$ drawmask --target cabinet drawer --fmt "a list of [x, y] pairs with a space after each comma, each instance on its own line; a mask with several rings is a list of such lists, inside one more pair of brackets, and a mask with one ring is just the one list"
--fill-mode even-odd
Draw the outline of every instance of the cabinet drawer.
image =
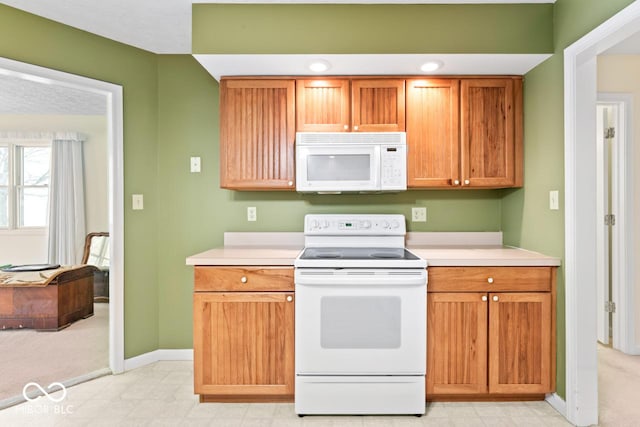
[[294, 277], [293, 268], [257, 267], [194, 267], [194, 291], [294, 291]]
[[553, 267], [428, 267], [428, 280], [427, 291], [432, 292], [471, 292], [484, 291], [488, 292], [499, 291], [551, 291]]

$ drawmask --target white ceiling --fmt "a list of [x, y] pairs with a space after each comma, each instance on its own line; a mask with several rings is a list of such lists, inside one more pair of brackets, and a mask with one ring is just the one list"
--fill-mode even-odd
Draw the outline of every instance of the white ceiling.
[[106, 115], [107, 101], [105, 96], [87, 91], [39, 81], [37, 77], [6, 75], [4, 70], [0, 68], [0, 114], [15, 114], [78, 115]]
[[0, 0], [1, 3], [95, 34], [159, 54], [191, 54], [191, 8], [193, 3], [365, 3], [464, 4], [491, 3], [554, 3], [555, 0], [404, 0], [397, 1], [389, 0], [310, 0], [306, 1], [292, 0], [229, 0], [218, 2], [202, 0], [30, 0]]

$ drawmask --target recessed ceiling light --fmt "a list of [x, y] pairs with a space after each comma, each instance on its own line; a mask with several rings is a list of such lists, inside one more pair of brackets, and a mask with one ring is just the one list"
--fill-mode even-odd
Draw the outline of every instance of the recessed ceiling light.
[[435, 71], [442, 67], [443, 65], [442, 61], [438, 61], [436, 60], [434, 61], [429, 61], [423, 64], [420, 68], [423, 72], [430, 72]]
[[316, 60], [311, 63], [308, 66], [311, 71], [319, 73], [326, 71], [331, 67], [331, 65], [328, 61], [324, 60]]

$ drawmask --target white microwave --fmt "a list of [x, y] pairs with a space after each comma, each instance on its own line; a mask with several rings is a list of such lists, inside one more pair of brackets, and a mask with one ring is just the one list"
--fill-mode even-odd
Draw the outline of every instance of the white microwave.
[[295, 141], [296, 161], [296, 191], [301, 192], [326, 193], [359, 192], [394, 192], [406, 190], [406, 171], [407, 157], [405, 132], [297, 132]]

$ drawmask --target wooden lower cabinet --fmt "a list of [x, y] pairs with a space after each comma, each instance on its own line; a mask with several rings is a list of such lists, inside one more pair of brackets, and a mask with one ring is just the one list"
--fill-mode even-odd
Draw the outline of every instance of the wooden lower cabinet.
[[[486, 398], [525, 397], [538, 398], [555, 389], [555, 267], [536, 268], [535, 278], [548, 277], [548, 292], [527, 292], [544, 288], [538, 280], [532, 280], [525, 267], [495, 268], [447, 268], [429, 267], [429, 282], [433, 271], [435, 292], [429, 291], [427, 297], [427, 360], [426, 391], [428, 400], [446, 400], [452, 398]], [[514, 292], [503, 291], [508, 286], [500, 277], [512, 277]], [[524, 283], [518, 283], [517, 275], [518, 269], [522, 269]], [[484, 277], [484, 281], [468, 282], [465, 279]], [[496, 292], [489, 291], [494, 283], [502, 291]], [[456, 287], [465, 290], [456, 293]]]
[[[244, 291], [227, 292], [195, 291], [194, 299], [194, 389], [202, 401], [293, 401], [294, 385], [294, 292], [260, 292]], [[208, 274], [199, 274], [208, 277], [215, 276], [216, 272], [212, 268]], [[228, 279], [229, 272], [221, 269], [220, 275]]]

